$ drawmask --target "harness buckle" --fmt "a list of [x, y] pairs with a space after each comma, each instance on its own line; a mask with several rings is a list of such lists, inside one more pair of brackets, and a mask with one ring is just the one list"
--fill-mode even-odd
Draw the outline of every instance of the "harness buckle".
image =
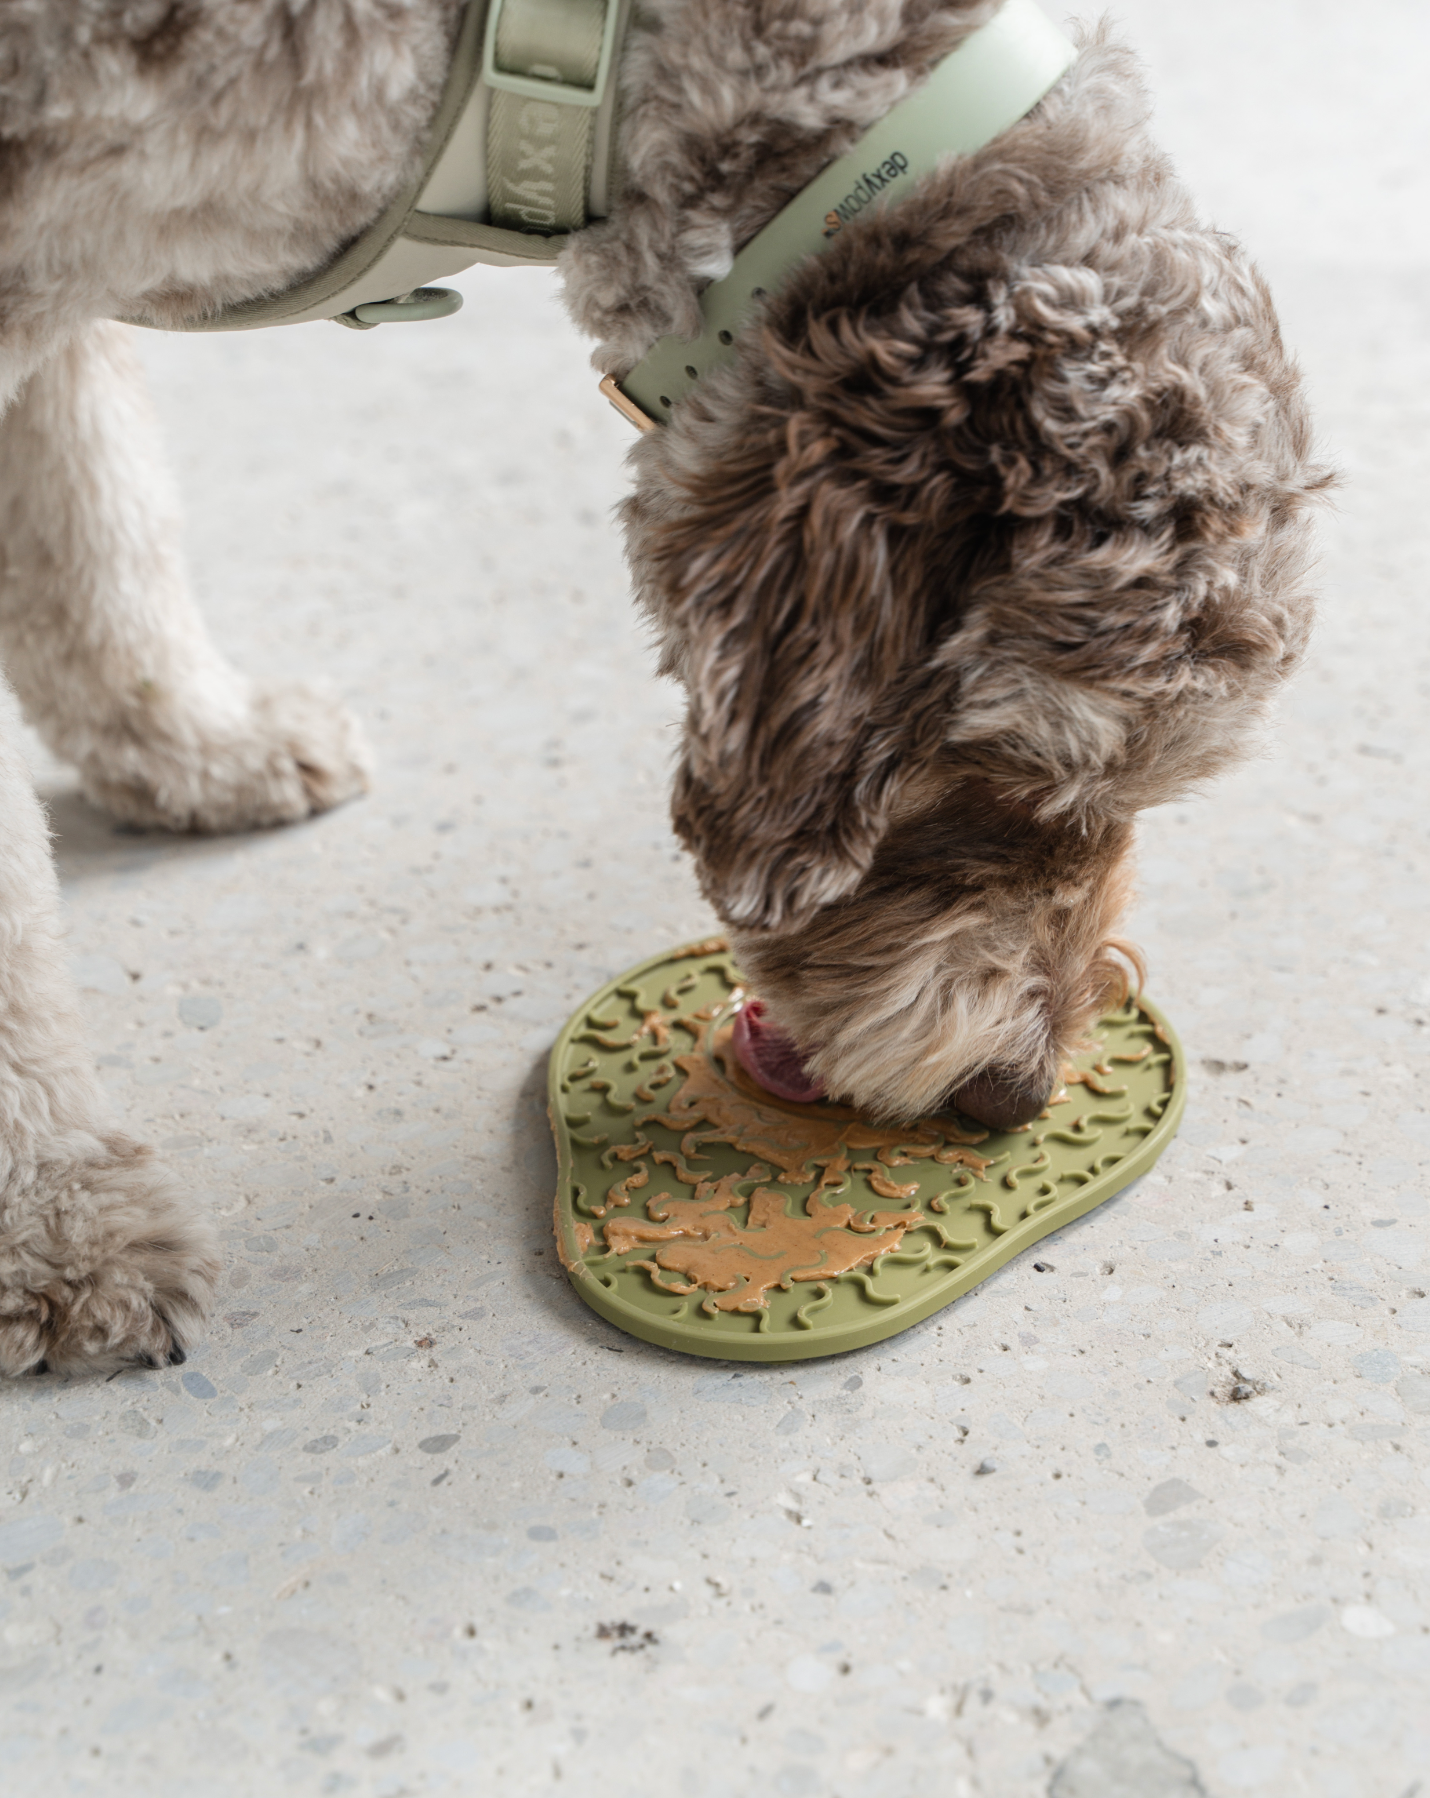
[[[496, 59], [496, 40], [505, 0], [490, 0], [485, 32], [481, 80], [489, 87], [531, 99], [592, 109], [599, 107], [604, 99], [614, 54], [617, 24], [621, 8], [619, 0], [606, 0], [599, 55], [593, 85], [589, 88], [559, 80], [515, 73], [499, 68]], [[561, 5], [561, 0], [545, 0], [542, 10], [550, 18]]]

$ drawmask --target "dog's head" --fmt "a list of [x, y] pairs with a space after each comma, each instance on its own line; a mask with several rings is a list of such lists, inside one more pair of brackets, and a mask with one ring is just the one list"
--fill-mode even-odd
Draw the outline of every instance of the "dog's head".
[[[1000, 677], [1017, 755], [995, 741], [955, 742], [968, 670], [958, 658], [958, 597], [981, 578], [965, 546], [951, 541], [947, 473], [932, 465], [912, 495], [856, 478], [835, 435], [805, 438], [806, 419], [780, 419], [770, 460], [760, 465], [749, 433], [707, 488], [705, 471], [682, 470], [673, 436], [660, 476], [630, 507], [632, 551], [646, 599], [665, 628], [667, 664], [690, 696], [672, 817], [753, 986], [827, 1092], [881, 1116], [914, 1117], [950, 1102], [995, 1128], [1024, 1122], [1045, 1106], [1060, 1066], [1104, 1007], [1128, 989], [1114, 928], [1128, 895], [1129, 809], [1070, 805], [1045, 764], [1065, 752], [1078, 723], [1039, 694], [1036, 672]], [[672, 464], [686, 486], [667, 485]]]
[[1128, 992], [1128, 965], [1141, 966], [1113, 931], [1128, 897], [1130, 828], [1124, 824], [1087, 828], [1041, 824], [1026, 806], [1006, 802], [983, 779], [952, 779], [935, 803], [922, 803], [889, 823], [867, 872], [852, 892], [783, 929], [731, 931], [742, 966], [776, 1018], [804, 1050], [805, 1067], [832, 1095], [847, 1097], [876, 1114], [910, 1118], [950, 1103], [991, 1127], [1010, 1127], [1038, 1114], [1055, 1088], [1061, 1061], [1078, 1047], [1093, 1020]]
[[632, 570], [689, 700], [673, 819], [756, 987], [831, 1093], [884, 1115], [911, 1116], [950, 1096], [990, 1124], [1016, 1123], [1040, 1110], [1064, 1056], [1123, 984], [1114, 926], [1126, 898], [1132, 818], [1232, 762], [1306, 639], [1304, 502], [1326, 478], [1310, 464], [1307, 421], [1264, 288], [1226, 240], [1197, 234], [1165, 168], [1128, 123], [1114, 131], [1072, 99], [1007, 133], [1002, 152], [955, 165], [806, 265], [767, 309], [734, 367], [706, 380], [637, 451], [638, 489], [625, 508]]

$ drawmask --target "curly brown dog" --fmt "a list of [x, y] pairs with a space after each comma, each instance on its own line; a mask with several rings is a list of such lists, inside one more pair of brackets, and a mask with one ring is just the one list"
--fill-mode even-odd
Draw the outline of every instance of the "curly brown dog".
[[[948, 158], [904, 200], [870, 212], [793, 272], [741, 334], [736, 357], [639, 442], [625, 524], [637, 589], [689, 701], [673, 814], [708, 896], [812, 1086], [895, 1118], [955, 1100], [987, 1124], [1012, 1125], [1041, 1109], [1063, 1056], [1126, 979], [1116, 923], [1128, 897], [1133, 820], [1240, 756], [1309, 632], [1307, 501], [1327, 483], [1265, 285], [1232, 240], [1202, 226], [1145, 129], [1147, 105], [1131, 56], [1097, 32], [1045, 98], [978, 152]], [[465, 9], [453, 0], [61, 0], [0, 6], [0, 399], [1, 649], [22, 710], [117, 816], [182, 829], [227, 829], [297, 817], [362, 789], [366, 758], [351, 720], [311, 693], [252, 690], [213, 650], [184, 588], [174, 517], [122, 319], [180, 325], [288, 288], [329, 265], [413, 178]], [[618, 65], [622, 112], [603, 215], [565, 236], [559, 267], [601, 371], [624, 377], [662, 335], [697, 331], [700, 293], [756, 231], [998, 10], [994, 0], [648, 0], [634, 7]], [[174, 1355], [201, 1324], [218, 1266], [210, 1223], [170, 1173], [106, 1119], [63, 960], [43, 821], [6, 720], [0, 733], [0, 1369], [101, 1367]]]

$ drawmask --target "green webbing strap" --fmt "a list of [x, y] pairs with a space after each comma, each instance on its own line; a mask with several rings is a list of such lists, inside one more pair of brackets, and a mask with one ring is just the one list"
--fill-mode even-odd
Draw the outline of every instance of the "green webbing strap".
[[672, 335], [660, 339], [641, 362], [617, 384], [609, 376], [602, 388], [624, 414], [643, 428], [668, 419], [673, 407], [703, 375], [733, 359], [736, 334], [752, 305], [777, 288], [803, 258], [828, 246], [868, 208], [901, 198], [951, 154], [971, 154], [1024, 117], [1075, 61], [1076, 50], [1032, 0], [1007, 0], [999, 12], [938, 65], [923, 86], [867, 131], [854, 149], [829, 166], [736, 255], [729, 275], [709, 286], [700, 299], [705, 328], [693, 342]]
[[493, 91], [489, 108], [486, 150], [491, 224], [516, 230], [567, 231], [585, 226], [595, 120], [594, 108], [604, 94], [603, 47], [607, 40], [607, 15], [617, 12], [617, 0], [494, 0], [487, 41], [486, 78]]

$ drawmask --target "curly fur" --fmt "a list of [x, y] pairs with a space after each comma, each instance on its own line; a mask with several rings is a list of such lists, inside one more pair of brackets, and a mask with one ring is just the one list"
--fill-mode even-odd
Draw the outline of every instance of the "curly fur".
[[575, 235], [561, 258], [569, 305], [580, 328], [601, 340], [592, 360], [603, 373], [625, 374], [661, 334], [699, 332], [698, 290], [727, 272], [736, 251], [825, 166], [918, 85], [921, 78], [997, 9], [998, 0], [937, 4], [935, 0], [869, 0], [854, 7], [811, 0], [723, 0], [705, 7], [683, 0], [647, 0], [636, 15], [621, 69], [620, 191], [610, 219]]
[[689, 700], [673, 819], [761, 991], [832, 1091], [875, 1110], [908, 1116], [994, 1065], [1031, 1096], [1041, 1094], [1109, 991], [1108, 941], [1128, 888], [1124, 866], [1134, 813], [1185, 791], [1243, 754], [1274, 692], [1299, 659], [1309, 631], [1307, 503], [1329, 480], [1312, 460], [1309, 418], [1263, 282], [1231, 239], [1203, 228], [1145, 130], [1146, 100], [1131, 56], [1098, 33], [1048, 99], [981, 153], [955, 161], [803, 267], [747, 333], [736, 366], [710, 380], [636, 450], [637, 488], [624, 513], [639, 594]]
[[95, 317], [136, 317], [171, 323], [285, 287], [324, 264], [377, 213], [419, 164], [422, 132], [440, 94], [460, 0], [7, 0], [0, 7], [0, 233], [5, 244], [0, 292], [0, 391], [5, 398], [56, 343]]
[[[795, 274], [743, 334], [737, 359], [637, 448], [625, 524], [636, 589], [688, 699], [673, 818], [750, 974], [829, 1091], [894, 1117], [956, 1098], [987, 1122], [1013, 1123], [1039, 1109], [1063, 1055], [1138, 965], [1115, 932], [1128, 896], [1134, 818], [1243, 754], [1309, 631], [1307, 503], [1327, 482], [1265, 286], [1232, 240], [1202, 227], [1145, 129], [1146, 102], [1132, 59], [1100, 31], [1039, 108], [976, 155], [947, 162], [895, 209], [864, 218]], [[172, 502], [121, 317], [173, 321], [281, 289], [326, 264], [411, 176], [445, 71], [460, 0], [0, 0], [0, 408], [0, 646], [23, 710], [101, 804], [139, 822], [220, 830], [291, 819], [362, 790], [367, 760], [352, 721], [320, 695], [253, 688], [215, 652], [187, 595]], [[603, 370], [623, 374], [662, 333], [696, 330], [700, 290], [789, 198], [994, 11], [995, 0], [642, 0], [623, 63], [619, 187], [610, 218], [575, 236], [561, 255], [568, 300]], [[210, 1222], [153, 1155], [114, 1132], [92, 1072], [58, 941], [58, 899], [44, 832], [3, 701], [0, 721], [0, 1371], [164, 1360], [200, 1327], [218, 1266]]]
[[[135, 360], [117, 316], [173, 320], [281, 289], [328, 261], [410, 176], [443, 81], [459, 0], [5, 0], [0, 6], [0, 410], [0, 617], [0, 649], [24, 711], [55, 752], [79, 764], [88, 793], [123, 819], [181, 829], [232, 829], [294, 820], [363, 790], [368, 762], [356, 724], [328, 698], [299, 689], [256, 690], [216, 652], [189, 597], [178, 549], [178, 522]], [[58, 935], [58, 899], [41, 816], [18, 752], [7, 697], [0, 713], [0, 1064], [0, 1370], [103, 1368], [176, 1356], [201, 1327], [218, 1267], [212, 1226], [201, 1208], [154, 1156], [116, 1132], [92, 1069]]]
[[301, 688], [257, 689], [217, 652], [188, 596], [178, 547], [181, 520], [128, 330], [101, 321], [65, 343], [25, 385], [0, 426], [0, 648], [28, 716], [54, 753], [78, 766], [89, 798], [113, 814], [139, 826], [211, 832], [291, 822], [350, 799], [368, 785], [369, 756], [357, 724], [331, 700]]
[[0, 686], [0, 829], [6, 849], [0, 860], [0, 1373], [21, 1374], [43, 1363], [61, 1371], [182, 1358], [182, 1346], [199, 1332], [219, 1268], [214, 1225], [149, 1151], [112, 1129], [88, 1053], [61, 938], [58, 893], [43, 816], [13, 743], [14, 725], [9, 694]]

